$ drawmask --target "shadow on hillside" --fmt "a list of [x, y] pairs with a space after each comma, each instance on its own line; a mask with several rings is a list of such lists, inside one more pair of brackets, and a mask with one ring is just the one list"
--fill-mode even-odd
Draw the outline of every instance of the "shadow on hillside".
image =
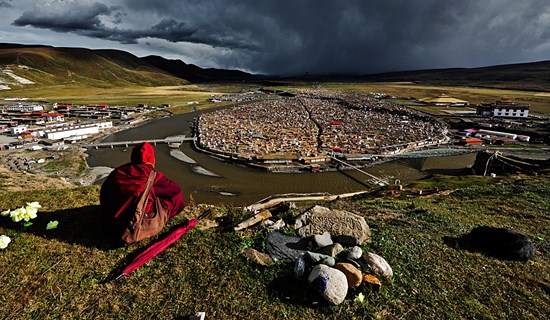
[[[48, 239], [53, 239], [72, 244], [78, 244], [83, 246], [105, 250], [112, 249], [116, 247], [113, 243], [117, 243], [109, 236], [108, 230], [103, 222], [99, 205], [76, 208], [43, 213], [39, 213], [37, 217], [31, 221], [34, 223], [22, 232], [29, 233]], [[49, 221], [55, 221], [56, 219], [59, 223], [57, 229], [45, 230]], [[9, 222], [6, 227], [17, 230], [21, 230], [21, 223]]]

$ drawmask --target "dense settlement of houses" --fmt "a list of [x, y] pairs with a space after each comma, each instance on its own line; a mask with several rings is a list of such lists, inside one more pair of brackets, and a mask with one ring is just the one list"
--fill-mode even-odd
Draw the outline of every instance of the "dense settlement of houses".
[[243, 160], [267, 163], [286, 163], [297, 161], [304, 163], [327, 162], [332, 154], [350, 160], [365, 160], [375, 155], [396, 153], [422, 146], [438, 144], [446, 142], [447, 125], [425, 114], [393, 103], [387, 100], [376, 99], [365, 95], [315, 90], [298, 91], [295, 96], [257, 102], [228, 109], [202, 114], [197, 120], [198, 142], [200, 147], [216, 153]]
[[[335, 155], [351, 160], [369, 159], [372, 155], [397, 153], [421, 146], [440, 143], [445, 139], [446, 127], [443, 123], [414, 110], [390, 103], [392, 97], [382, 93], [372, 93], [368, 96], [321, 91], [303, 90], [296, 95], [285, 92], [279, 93], [284, 98], [263, 100], [266, 95], [277, 93], [273, 90], [261, 89], [257, 91], [211, 97], [210, 102], [223, 102], [250, 103], [229, 110], [217, 111], [201, 116], [198, 121], [199, 147], [231, 157], [267, 163], [286, 163], [292, 161], [307, 163], [323, 162]], [[82, 105], [55, 103], [52, 111], [45, 111], [43, 103], [25, 101], [0, 106], [0, 132], [17, 137], [18, 141], [0, 145], [0, 149], [14, 148], [39, 139], [76, 141], [95, 134], [102, 130], [113, 126], [113, 122], [105, 119], [113, 119], [121, 124], [132, 124], [141, 121], [135, 115], [144, 112], [169, 107], [165, 105], [156, 108], [141, 104], [136, 107], [121, 107], [104, 104]], [[529, 106], [516, 104], [507, 97], [493, 103], [481, 103], [475, 112], [480, 117], [519, 119], [529, 117]], [[500, 137], [510, 143], [514, 140], [528, 142], [529, 136], [511, 134], [496, 131], [478, 130], [474, 128], [457, 132], [463, 137], [459, 143], [468, 145], [483, 144], [490, 137]], [[441, 106], [466, 106], [469, 102], [443, 95], [433, 98], [419, 99], [419, 103]]]
[[[29, 142], [34, 142], [38, 139], [47, 139], [51, 141], [61, 141], [65, 140], [74, 141], [84, 139], [100, 132], [113, 126], [113, 121], [106, 119], [116, 119], [121, 124], [131, 124], [139, 122], [141, 118], [133, 117], [137, 114], [158, 108], [145, 105], [140, 105], [136, 107], [116, 107], [105, 104], [97, 104], [91, 105], [53, 104], [53, 110], [45, 111], [44, 104], [35, 102], [17, 102], [0, 107], [0, 132], [19, 138], [18, 141], [7, 143], [0, 145], [1, 150], [19, 147]], [[164, 105], [159, 108], [168, 107], [168, 105]]]

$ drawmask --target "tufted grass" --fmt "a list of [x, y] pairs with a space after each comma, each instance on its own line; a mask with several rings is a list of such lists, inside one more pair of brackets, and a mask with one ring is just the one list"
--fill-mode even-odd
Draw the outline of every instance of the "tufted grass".
[[[550, 176], [518, 176], [487, 182], [475, 178], [468, 184], [450, 177], [438, 177], [442, 189], [457, 190], [449, 195], [420, 197], [409, 194], [366, 197], [321, 204], [335, 208], [349, 210], [365, 216], [372, 230], [372, 241], [363, 247], [382, 256], [392, 265], [395, 275], [392, 281], [384, 280], [381, 292], [377, 294], [361, 290], [366, 294], [365, 304], [354, 303], [352, 295], [339, 306], [327, 306], [291, 276], [292, 266], [280, 262], [271, 267], [261, 267], [248, 260], [240, 253], [243, 248], [251, 246], [261, 250], [265, 233], [248, 231], [240, 235], [223, 227], [241, 219], [246, 215], [237, 208], [218, 207], [215, 211], [220, 228], [204, 230], [194, 229], [150, 262], [119, 282], [111, 281], [129, 259], [155, 239], [148, 240], [128, 248], [111, 248], [100, 219], [97, 186], [72, 189], [12, 192], [0, 191], [0, 210], [18, 207], [29, 201], [39, 201], [43, 206], [33, 224], [25, 230], [5, 217], [0, 219], [0, 233], [10, 236], [12, 241], [6, 250], [0, 250], [0, 272], [2, 279], [0, 290], [0, 318], [11, 319], [81, 318], [138, 319], [182, 319], [198, 311], [205, 311], [208, 319], [443, 319], [472, 318], [495, 319], [544, 319], [550, 309], [550, 247], [549, 242]], [[442, 236], [459, 236], [482, 224], [505, 227], [527, 234], [535, 242], [536, 257], [528, 262], [504, 261], [444, 246]], [[166, 228], [164, 232], [199, 212], [198, 208], [189, 208]], [[49, 220], [59, 220], [59, 228], [47, 232], [44, 227]], [[287, 222], [292, 215], [284, 214]], [[407, 188], [427, 187], [416, 185]]]

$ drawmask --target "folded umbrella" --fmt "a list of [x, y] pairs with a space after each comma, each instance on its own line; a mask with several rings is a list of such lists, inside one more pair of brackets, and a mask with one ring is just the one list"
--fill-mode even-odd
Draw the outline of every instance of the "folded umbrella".
[[183, 226], [177, 228], [165, 238], [155, 243], [150, 246], [136, 257], [133, 260], [122, 272], [116, 279], [120, 279], [120, 278], [129, 274], [150, 260], [155, 256], [161, 252], [178, 239], [184, 234], [188, 231], [195, 227], [198, 221], [202, 220], [202, 219], [210, 214], [211, 210], [209, 209], [202, 213], [199, 217], [192, 219], [187, 223]]

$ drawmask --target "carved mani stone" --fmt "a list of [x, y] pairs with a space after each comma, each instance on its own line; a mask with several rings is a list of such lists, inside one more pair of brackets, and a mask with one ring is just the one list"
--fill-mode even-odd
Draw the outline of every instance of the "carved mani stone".
[[304, 238], [328, 232], [340, 242], [355, 245], [359, 245], [364, 241], [368, 241], [370, 237], [370, 230], [364, 218], [350, 212], [339, 210], [331, 210], [325, 207], [315, 206], [297, 218], [295, 226], [299, 235]]

